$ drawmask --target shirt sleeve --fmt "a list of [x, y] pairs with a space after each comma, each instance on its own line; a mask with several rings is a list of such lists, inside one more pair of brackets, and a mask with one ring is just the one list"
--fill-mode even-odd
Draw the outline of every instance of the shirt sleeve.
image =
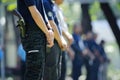
[[79, 43], [73, 42], [73, 44], [71, 46], [74, 51], [77, 52], [81, 53], [82, 51], [78, 44]]
[[78, 40], [75, 39], [77, 39], [75, 35], [73, 34], [74, 41], [72, 45], [71, 44], [72, 49], [76, 52], [82, 52], [82, 51], [78, 43]]
[[48, 20], [53, 20], [53, 12], [52, 8], [48, 2], [45, 2], [44, 5], [44, 7]]
[[35, 0], [24, 0], [24, 1], [27, 7], [28, 5], [28, 7], [31, 6], [35, 5]]

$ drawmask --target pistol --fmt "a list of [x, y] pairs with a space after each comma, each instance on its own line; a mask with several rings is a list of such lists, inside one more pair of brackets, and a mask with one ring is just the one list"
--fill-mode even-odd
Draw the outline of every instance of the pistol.
[[12, 13], [20, 19], [17, 21], [17, 27], [19, 28], [20, 32], [20, 34], [21, 38], [25, 38], [26, 32], [25, 22], [23, 18], [20, 13], [16, 10], [12, 10], [14, 11]]

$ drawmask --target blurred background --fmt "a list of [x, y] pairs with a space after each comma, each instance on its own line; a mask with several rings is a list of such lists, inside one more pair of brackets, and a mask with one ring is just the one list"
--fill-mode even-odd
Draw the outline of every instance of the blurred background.
[[[108, 80], [120, 80], [120, 0], [65, 0], [63, 4], [61, 6], [62, 9], [65, 17], [65, 19], [69, 26], [69, 30], [72, 34], [72, 28], [74, 24], [74, 23], [79, 22], [83, 28], [83, 31], [86, 32], [90, 30], [96, 32], [98, 36], [97, 41], [98, 42], [102, 41], [100, 40], [105, 40], [106, 44], [105, 45], [105, 50], [110, 60], [110, 63], [108, 69]], [[16, 28], [16, 21], [17, 19], [12, 13], [13, 10], [16, 9], [17, 5], [16, 4], [16, 0], [0, 0], [0, 69], [0, 80], [20, 80], [22, 74], [21, 65], [22, 67], [21, 62], [24, 61], [24, 55], [18, 54], [22, 51], [20, 46], [19, 45], [18, 32]], [[73, 80], [69, 77], [71, 74], [71, 68], [72, 66], [71, 61], [68, 57], [67, 60], [67, 80]], [[82, 75], [80, 78], [80, 80], [85, 80], [85, 70], [83, 66], [82, 71]]]

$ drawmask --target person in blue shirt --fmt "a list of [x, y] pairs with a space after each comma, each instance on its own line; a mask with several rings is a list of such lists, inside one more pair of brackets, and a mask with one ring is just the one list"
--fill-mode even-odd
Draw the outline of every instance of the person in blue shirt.
[[0, 49], [0, 62], [2, 60], [3, 56], [3, 52], [1, 48]]
[[86, 40], [84, 42], [86, 46], [91, 52], [95, 57], [95, 58], [91, 63], [90, 59], [85, 59], [84, 62], [85, 60], [85, 65], [87, 72], [87, 76], [86, 80], [98, 80], [98, 75], [100, 63], [102, 60], [102, 58], [99, 50], [99, 46], [96, 42], [96, 40], [95, 42], [96, 37], [93, 32], [90, 31], [86, 33]]
[[100, 52], [103, 58], [103, 62], [100, 64], [99, 71], [99, 80], [107, 80], [107, 71], [108, 65], [110, 61], [104, 49], [105, 41], [103, 40], [102, 39], [99, 45]]
[[43, 0], [17, 0], [17, 8], [19, 12], [22, 16], [24, 20], [26, 25], [25, 26], [25, 37], [21, 37], [22, 44], [24, 49], [26, 53], [26, 65], [25, 80], [42, 80], [43, 76], [44, 67], [45, 61], [46, 45], [49, 47], [52, 47], [54, 44], [53, 39], [54, 41], [54, 34], [51, 27], [45, 18], [44, 15], [42, 3]]
[[24, 75], [26, 67], [25, 66], [26, 58], [26, 54], [23, 48], [22, 44], [19, 44], [18, 49], [18, 55], [20, 58], [20, 60], [21, 64], [20, 62], [21, 66], [21, 79], [24, 80]]
[[[58, 19], [57, 19], [54, 7], [54, 2], [53, 4], [52, 0], [45, 0], [43, 1], [44, 7], [44, 9], [49, 22], [52, 27], [54, 31], [55, 36], [54, 45], [53, 47], [49, 49], [49, 51], [47, 51], [46, 55], [45, 64], [44, 75], [43, 79], [46, 80], [58, 80], [60, 75], [60, 64], [61, 58], [60, 60], [61, 56], [61, 50], [65, 50], [67, 46], [67, 44], [62, 36], [62, 31], [59, 25]], [[48, 50], [48, 48], [46, 49]]]
[[80, 23], [79, 25], [78, 23], [74, 25], [73, 30], [73, 35], [74, 41], [72, 45], [71, 46], [74, 52], [75, 53], [74, 58], [72, 62], [73, 67], [72, 68], [72, 76], [73, 80], [78, 80], [81, 75], [81, 69], [84, 62], [83, 54], [82, 51], [83, 51], [80, 45], [79, 44], [80, 41], [82, 41], [81, 35], [82, 33], [82, 28], [80, 27]]
[[106, 41], [102, 40], [101, 41], [99, 45], [100, 52], [104, 60], [104, 62], [110, 61], [109, 60], [106, 53], [104, 48], [105, 42]]

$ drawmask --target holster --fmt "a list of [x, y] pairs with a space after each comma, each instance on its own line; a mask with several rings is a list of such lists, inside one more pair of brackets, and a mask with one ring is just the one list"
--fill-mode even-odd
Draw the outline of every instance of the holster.
[[26, 33], [26, 29], [24, 20], [22, 19], [20, 19], [16, 22], [18, 23], [17, 27], [19, 28], [21, 38], [25, 38]]

